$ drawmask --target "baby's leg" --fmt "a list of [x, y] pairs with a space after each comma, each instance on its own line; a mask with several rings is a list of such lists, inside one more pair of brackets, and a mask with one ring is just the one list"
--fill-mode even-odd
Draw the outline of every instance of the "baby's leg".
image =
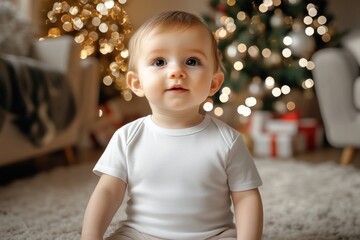
[[132, 228], [126, 226], [122, 226], [118, 229], [107, 238], [105, 239], [108, 240], [148, 240], [148, 238], [146, 238], [146, 236]]
[[211, 237], [205, 240], [236, 240], [236, 230], [234, 229], [229, 229], [227, 230], [226, 230], [215, 236]]
[[124, 226], [122, 226], [114, 232], [110, 237], [106, 238], [106, 240], [161, 240], [161, 239], [153, 237], [149, 235], [144, 234], [130, 227]]

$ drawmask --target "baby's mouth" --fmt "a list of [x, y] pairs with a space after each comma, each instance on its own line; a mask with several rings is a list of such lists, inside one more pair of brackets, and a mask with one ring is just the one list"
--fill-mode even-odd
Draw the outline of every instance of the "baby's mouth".
[[169, 92], [181, 93], [184, 92], [188, 91], [188, 90], [180, 86], [176, 86], [172, 87], [166, 90]]

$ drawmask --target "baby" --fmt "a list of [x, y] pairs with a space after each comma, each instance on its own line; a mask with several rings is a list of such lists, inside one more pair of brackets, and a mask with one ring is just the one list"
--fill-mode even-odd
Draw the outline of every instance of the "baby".
[[[152, 111], [151, 115], [136, 120], [122, 127], [115, 132], [103, 154], [94, 168], [94, 172], [101, 177], [90, 199], [85, 214], [82, 233], [83, 240], [101, 239], [123, 199], [126, 189], [129, 197], [127, 204], [127, 220], [107, 239], [177, 239], [182, 240], [212, 239], [233, 239], [256, 240], [262, 238], [263, 212], [261, 199], [258, 189], [262, 182], [252, 159], [239, 133], [221, 121], [208, 115], [202, 115], [199, 110], [203, 102], [218, 91], [224, 79], [218, 54], [217, 44], [211, 32], [200, 18], [192, 14], [178, 11], [169, 11], [151, 18], [138, 29], [130, 40], [129, 49], [130, 53], [129, 68], [126, 79], [129, 86], [136, 95], [147, 99]], [[234, 206], [234, 216], [231, 210], [231, 202]]]

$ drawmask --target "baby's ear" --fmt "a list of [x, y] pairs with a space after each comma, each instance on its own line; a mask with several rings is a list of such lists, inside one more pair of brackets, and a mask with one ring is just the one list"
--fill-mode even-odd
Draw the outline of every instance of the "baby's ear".
[[221, 87], [224, 80], [224, 74], [221, 72], [216, 72], [215, 74], [214, 72], [213, 78], [211, 84], [209, 95], [209, 96], [213, 96], [220, 88]]
[[141, 83], [138, 77], [138, 75], [137, 73], [133, 71], [129, 71], [126, 75], [126, 82], [132, 91], [133, 92], [139, 97], [144, 97], [144, 92], [142, 88]]

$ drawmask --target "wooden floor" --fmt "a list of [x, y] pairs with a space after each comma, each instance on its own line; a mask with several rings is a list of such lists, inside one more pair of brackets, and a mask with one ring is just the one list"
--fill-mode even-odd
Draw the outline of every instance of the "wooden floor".
[[[296, 160], [309, 162], [314, 163], [320, 163], [326, 161], [332, 161], [338, 163], [340, 166], [340, 161], [342, 154], [342, 149], [334, 148], [330, 147], [326, 147], [318, 150], [306, 152], [307, 153], [300, 154], [294, 157]], [[355, 155], [351, 163], [349, 163], [355, 166], [360, 167], [360, 151], [358, 150]]]
[[[66, 160], [64, 151], [60, 151], [52, 154], [40, 157], [35, 159], [31, 159], [15, 164], [3, 167], [0, 167], [0, 185], [5, 185], [10, 183], [17, 179], [19, 179], [33, 176], [39, 173], [44, 171], [48, 171], [56, 167], [61, 166], [68, 165], [68, 162]], [[308, 162], [316, 164], [328, 161], [332, 161], [338, 163], [341, 168], [340, 162], [342, 151], [343, 150], [330, 147], [326, 147], [318, 150], [312, 151], [301, 154], [294, 156], [294, 160]], [[104, 149], [98, 148], [86, 149], [88, 150], [75, 151], [75, 154], [77, 161], [75, 164], [80, 164], [86, 162], [96, 162], [100, 156]], [[359, 168], [360, 170], [360, 151], [357, 152], [351, 164]]]

